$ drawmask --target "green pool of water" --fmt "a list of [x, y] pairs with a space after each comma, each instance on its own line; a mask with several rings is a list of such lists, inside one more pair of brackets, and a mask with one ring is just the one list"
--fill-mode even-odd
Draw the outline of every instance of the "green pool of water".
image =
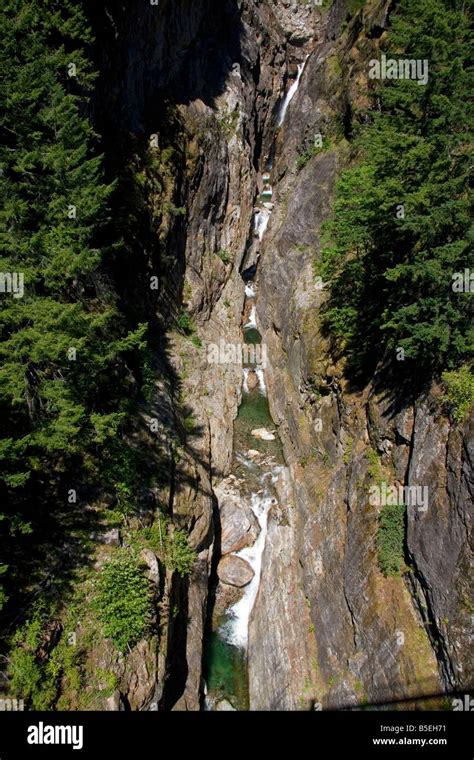
[[248, 394], [244, 392], [236, 421], [236, 427], [242, 426], [249, 422], [255, 427], [273, 427], [273, 421], [270, 414], [267, 398], [261, 394], [257, 388], [254, 388]]
[[204, 655], [204, 675], [208, 690], [208, 695], [214, 699], [227, 699], [238, 710], [249, 710], [248, 693], [248, 679], [246, 657], [245, 652], [223, 640], [217, 631], [213, 631], [208, 635]]
[[260, 334], [257, 329], [253, 328], [246, 328], [243, 332], [244, 342], [251, 345], [257, 345], [261, 343], [262, 339]]
[[267, 398], [261, 394], [257, 387], [248, 393], [243, 395], [237, 418], [234, 424], [234, 449], [235, 453], [245, 454], [249, 449], [253, 449], [275, 455], [279, 460], [281, 452], [281, 445], [278, 437], [273, 441], [263, 441], [254, 437], [251, 431], [260, 428], [265, 428], [276, 435], [275, 428], [270, 412]]

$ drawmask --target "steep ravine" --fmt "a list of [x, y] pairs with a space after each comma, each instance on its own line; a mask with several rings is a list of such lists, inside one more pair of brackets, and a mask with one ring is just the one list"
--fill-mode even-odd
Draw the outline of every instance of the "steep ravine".
[[[177, 461], [170, 456], [170, 487], [165, 495], [174, 518], [187, 529], [198, 560], [192, 577], [185, 581], [166, 575], [164, 641], [155, 662], [134, 666], [137, 680], [121, 689], [124, 702], [136, 709], [198, 710], [207, 707], [286, 710], [352, 707], [439, 694], [441, 690], [468, 689], [471, 617], [468, 599], [468, 507], [472, 494], [472, 453], [467, 430], [454, 429], [437, 402], [436, 388], [413, 400], [403, 389], [390, 398], [378, 373], [365, 388], [355, 390], [346, 383], [342, 366], [334, 366], [317, 318], [326, 293], [316, 285], [311, 264], [320, 251], [320, 227], [330, 210], [335, 179], [346, 160], [352, 117], [366, 106], [366, 63], [381, 42], [389, 1], [367, 1], [365, 10], [350, 14], [348, 0], [335, 0], [329, 10], [276, 0], [272, 2], [182, 0], [134, 10], [106, 9], [111, 51], [99, 93], [108, 106], [102, 130], [140, 176], [139, 232], [133, 226], [133, 256], [122, 294], [129, 306], [167, 328], [167, 338], [157, 344], [157, 361], [162, 379], [156, 386], [151, 415], [165, 421], [188, 420], [188, 436]], [[434, 507], [423, 514], [408, 508], [406, 547], [411, 579], [382, 577], [376, 555], [377, 510], [366, 498], [375, 467], [399, 484], [436, 483]], [[222, 358], [222, 346], [240, 346], [246, 338], [265, 347], [264, 394], [261, 373]], [[155, 302], [136, 295], [145, 278], [158, 270], [161, 288]], [[169, 327], [184, 309], [192, 321], [192, 335]], [[222, 582], [227, 573], [249, 573], [248, 561], [254, 574], [245, 586]], [[329, 148], [311, 151], [318, 133], [329, 139]], [[260, 427], [273, 435], [267, 442], [251, 433]], [[281, 106], [288, 91], [293, 95], [283, 120]], [[216, 648], [203, 656], [204, 638]], [[150, 146], [150, 135], [158, 135], [158, 152]], [[221, 351], [218, 362], [208, 360], [213, 350]], [[117, 709], [119, 695], [107, 707]]]
[[[348, 387], [339, 367], [333, 367], [318, 328], [317, 311], [324, 295], [314, 284], [311, 264], [319, 246], [318, 228], [328, 213], [334, 179], [344, 157], [344, 142], [316, 156], [299, 172], [294, 163], [316, 133], [331, 134], [338, 119], [345, 120], [361, 96], [356, 89], [362, 60], [377, 44], [370, 30], [385, 23], [387, 3], [372, 4], [372, 11], [356, 17], [334, 45], [324, 40], [307, 60], [300, 90], [292, 89], [294, 99], [272, 155], [273, 212], [259, 250], [257, 315], [269, 358], [267, 389], [271, 413], [277, 425], [289, 470], [284, 497], [269, 511], [259, 590], [249, 623], [248, 662], [250, 709], [292, 709], [340, 707], [374, 703], [428, 704], [431, 696], [465, 687], [464, 674], [469, 673], [469, 580], [461, 570], [468, 557], [467, 524], [472, 488], [468, 435], [450, 428], [434, 397], [410, 399], [402, 388], [396, 397], [384, 394], [379, 376], [357, 394]], [[427, 514], [409, 506], [407, 522], [408, 579], [382, 577], [374, 550], [378, 508], [368, 505], [367, 492], [374, 474], [371, 462], [389, 479], [407, 486], [428, 481], [435, 495]], [[449, 447], [460, 446], [460, 463], [453, 472]], [[334, 78], [334, 59], [350, 74], [341, 82]], [[352, 71], [349, 59], [358, 61]], [[433, 543], [422, 537], [427, 531]]]
[[[276, 117], [260, 143], [269, 147], [268, 153], [260, 157], [255, 178], [255, 192], [257, 196], [242, 273], [245, 284], [245, 296], [242, 324], [242, 341], [256, 350], [257, 356], [244, 360], [241, 403], [234, 425], [234, 460], [231, 473], [215, 489], [217, 499], [215, 552], [217, 571], [211, 582], [209, 633], [204, 656], [205, 709], [254, 709], [255, 689], [253, 678], [254, 647], [251, 638], [251, 620], [261, 594], [262, 559], [266, 550], [268, 529], [275, 531], [283, 546], [291, 544], [292, 528], [290, 522], [293, 504], [288, 469], [284, 466], [280, 444], [268, 408], [265, 374], [267, 363], [266, 346], [262, 346], [257, 321], [259, 301], [256, 282], [261, 249], [273, 209], [271, 176], [276, 132], [284, 123], [290, 105], [297, 91], [308, 54], [300, 55], [293, 81], [289, 83], [273, 111]], [[311, 625], [307, 609], [304, 604], [300, 609], [293, 609], [303, 629]], [[290, 594], [289, 589], [277, 588], [271, 591], [278, 596]], [[231, 572], [237, 561], [243, 566]]]

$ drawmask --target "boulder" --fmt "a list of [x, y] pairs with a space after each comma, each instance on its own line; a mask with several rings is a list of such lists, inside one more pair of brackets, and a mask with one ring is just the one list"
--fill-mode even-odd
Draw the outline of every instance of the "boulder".
[[220, 547], [220, 551], [222, 555], [228, 554], [232, 552], [236, 552], [254, 543], [260, 532], [260, 528], [257, 520], [251, 509], [245, 502], [240, 495], [238, 491], [228, 491], [221, 495], [218, 491], [219, 508], [221, 528]]
[[247, 386], [249, 390], [251, 390], [255, 389], [258, 385], [258, 378], [255, 372], [251, 370], [248, 374], [247, 379]]
[[258, 428], [260, 429], [255, 429], [250, 432], [256, 438], [260, 440], [267, 441], [271, 441], [275, 440], [275, 435], [269, 431], [264, 428]]
[[141, 551], [141, 557], [147, 567], [145, 572], [145, 576], [153, 583], [158, 585], [160, 581], [160, 571], [159, 562], [154, 552], [146, 548]]
[[218, 565], [217, 572], [219, 579], [222, 583], [240, 588], [248, 584], [254, 576], [254, 572], [248, 562], [241, 558], [234, 555], [227, 555], [221, 559]]
[[229, 701], [225, 699], [223, 699], [217, 703], [215, 707], [215, 711], [236, 711], [235, 709]]
[[92, 532], [89, 537], [94, 541], [107, 546], [118, 547], [122, 544], [119, 528], [115, 527], [101, 532]]

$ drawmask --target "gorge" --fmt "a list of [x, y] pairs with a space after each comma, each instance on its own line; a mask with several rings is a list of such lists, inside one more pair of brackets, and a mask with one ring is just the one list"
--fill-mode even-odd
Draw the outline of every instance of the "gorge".
[[[136, 483], [128, 482], [129, 458], [120, 460], [111, 485], [104, 476], [94, 488], [76, 482], [74, 467], [67, 468], [60, 487], [76, 488], [88, 525], [76, 542], [75, 524], [65, 528], [62, 553], [52, 568], [42, 559], [43, 575], [22, 581], [21, 609], [5, 607], [8, 647], [26, 648], [15, 632], [30, 621], [27, 605], [58, 585], [59, 606], [48, 617], [34, 655], [40, 668], [59, 661], [53, 689], [37, 703], [49, 709], [197, 711], [378, 709], [391, 704], [400, 709], [449, 709], [451, 695], [472, 690], [472, 541], [470, 530], [474, 486], [472, 416], [455, 417], [444, 401], [441, 375], [397, 375], [396, 361], [374, 341], [363, 379], [352, 375], [324, 322], [330, 290], [328, 272], [318, 269], [325, 246], [325, 224], [333, 218], [339, 179], [352, 163], [355, 137], [382, 107], [372, 103], [369, 62], [385, 50], [398, 3], [387, 0], [307, 2], [279, 0], [164, 0], [159, 3], [82, 3], [95, 40], [91, 54], [98, 77], [88, 106], [109, 183], [117, 182], [105, 231], [124, 243], [86, 284], [95, 293], [112, 292], [118, 321], [134, 331], [147, 324], [146, 361], [141, 366], [126, 343], [119, 377], [136, 403], [117, 437], [145, 463]], [[147, 630], [120, 648], [111, 635], [97, 634], [96, 580], [110, 560], [135, 551], [152, 592], [153, 609]], [[383, 564], [383, 505], [369, 499], [370, 489], [390, 489], [429, 489], [428, 500], [405, 499], [398, 553], [388, 572]], [[238, 361], [226, 361], [222, 346], [261, 348]], [[12, 670], [4, 688], [14, 697], [15, 677]], [[383, 297], [373, 290], [369, 306]], [[391, 206], [403, 201], [401, 187]]]

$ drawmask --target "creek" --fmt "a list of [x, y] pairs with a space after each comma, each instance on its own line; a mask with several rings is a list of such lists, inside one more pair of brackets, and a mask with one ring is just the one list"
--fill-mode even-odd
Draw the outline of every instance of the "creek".
[[[253, 571], [253, 578], [241, 591], [240, 598], [212, 616], [204, 647], [204, 710], [249, 710], [248, 665], [248, 637], [252, 611], [258, 597], [269, 516], [272, 508], [278, 504], [278, 480], [285, 467], [280, 440], [270, 413], [265, 378], [265, 366], [257, 365], [242, 366], [242, 399], [234, 426], [232, 480], [241, 500], [249, 506], [258, 524], [259, 532], [253, 544], [233, 553], [247, 563]], [[244, 281], [245, 299], [242, 322], [242, 337], [246, 344], [261, 344], [261, 336], [258, 330], [258, 290], [257, 271], [254, 279]], [[263, 240], [271, 215], [268, 205], [261, 200], [254, 212], [253, 231], [259, 242]], [[298, 66], [298, 75], [282, 102], [279, 113], [278, 128], [283, 123], [288, 107], [298, 88], [304, 69], [304, 62]], [[210, 595], [215, 601], [215, 588]]]

